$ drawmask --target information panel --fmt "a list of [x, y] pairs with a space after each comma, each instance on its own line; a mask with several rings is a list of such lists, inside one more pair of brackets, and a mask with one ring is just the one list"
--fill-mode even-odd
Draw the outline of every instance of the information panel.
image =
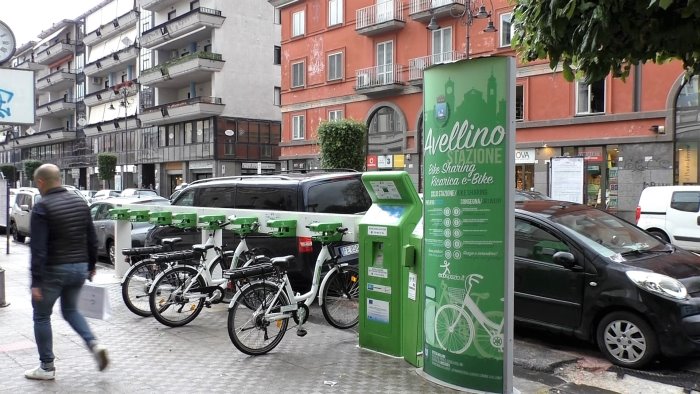
[[35, 97], [34, 80], [35, 76], [33, 71], [27, 70], [4, 68], [0, 68], [0, 124], [17, 125], [33, 125], [35, 122]]
[[425, 326], [424, 371], [429, 377], [459, 387], [488, 392], [505, 392], [511, 388], [512, 364], [510, 360], [512, 306], [512, 281], [512, 253], [514, 134], [512, 91], [514, 87], [514, 64], [512, 58], [492, 57], [440, 65], [424, 71], [424, 160], [425, 164], [424, 239]]
[[580, 203], [583, 203], [584, 189], [584, 157], [555, 157], [551, 159], [551, 199]]

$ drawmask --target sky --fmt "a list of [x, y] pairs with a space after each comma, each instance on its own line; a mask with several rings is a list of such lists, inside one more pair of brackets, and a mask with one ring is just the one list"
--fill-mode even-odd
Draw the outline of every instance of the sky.
[[49, 29], [53, 24], [65, 19], [73, 19], [87, 11], [101, 2], [103, 0], [0, 0], [2, 10], [0, 13], [0, 19], [8, 25], [14, 34], [18, 47], [32, 40], [38, 41], [37, 36], [41, 31]]

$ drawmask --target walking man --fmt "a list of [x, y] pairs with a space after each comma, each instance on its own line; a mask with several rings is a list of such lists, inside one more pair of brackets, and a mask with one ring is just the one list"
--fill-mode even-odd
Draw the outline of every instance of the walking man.
[[96, 359], [100, 371], [104, 370], [108, 364], [106, 349], [98, 344], [85, 319], [77, 309], [77, 305], [80, 291], [86, 279], [91, 279], [95, 274], [95, 265], [97, 258], [97, 244], [95, 231], [88, 207], [83, 199], [61, 187], [60, 171], [58, 167], [52, 164], [43, 164], [34, 172], [34, 180], [42, 198], [34, 205], [31, 215], [30, 243], [31, 251], [31, 287], [35, 338], [41, 362], [39, 366], [25, 372], [25, 377], [31, 379], [50, 380], [55, 378], [54, 355], [53, 351], [51, 319], [52, 308], [60, 296], [62, 316], [82, 338]]

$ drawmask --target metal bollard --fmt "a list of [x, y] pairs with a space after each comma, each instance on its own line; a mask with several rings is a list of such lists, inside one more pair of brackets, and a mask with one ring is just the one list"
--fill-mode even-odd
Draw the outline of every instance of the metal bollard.
[[5, 296], [5, 270], [1, 268], [0, 269], [0, 308], [6, 307], [10, 305], [9, 303], [6, 303]]

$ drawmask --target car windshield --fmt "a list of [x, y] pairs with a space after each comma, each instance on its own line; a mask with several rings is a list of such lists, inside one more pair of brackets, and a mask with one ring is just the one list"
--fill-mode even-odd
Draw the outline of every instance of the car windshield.
[[582, 209], [562, 212], [549, 218], [554, 222], [563, 226], [570, 230], [573, 235], [599, 253], [604, 256], [620, 262], [637, 257], [645, 253], [654, 252], [663, 252], [668, 251], [666, 244], [636, 227], [617, 217], [597, 209]]

